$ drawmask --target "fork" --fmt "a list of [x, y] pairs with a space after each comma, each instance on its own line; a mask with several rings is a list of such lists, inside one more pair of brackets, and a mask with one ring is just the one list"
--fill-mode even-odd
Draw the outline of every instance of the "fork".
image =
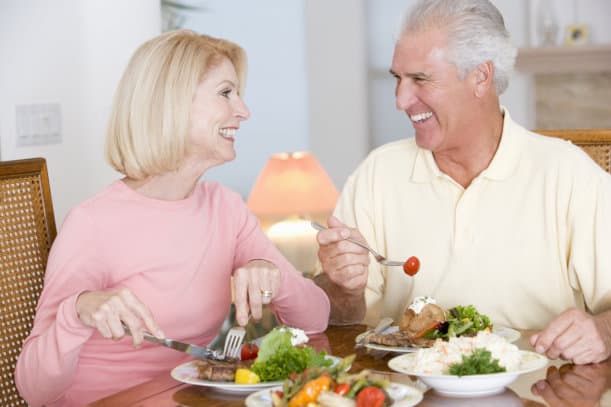
[[394, 321], [393, 318], [387, 317], [383, 317], [379, 322], [373, 329], [370, 329], [358, 335], [355, 339], [356, 343], [355, 348], [362, 347], [364, 346], [366, 341], [369, 336], [373, 334], [377, 334], [381, 333], [389, 327], [391, 326]]
[[239, 359], [240, 355], [241, 347], [245, 334], [245, 328], [240, 326], [236, 326], [231, 328], [228, 332], [225, 340], [224, 347], [223, 355], [228, 358]]
[[[388, 266], [398, 266], [402, 267], [406, 263], [403, 261], [392, 261], [387, 259], [365, 243], [362, 243], [351, 238], [346, 238], [345, 240], [349, 241], [369, 251], [373, 256], [377, 262], [383, 265]], [[327, 228], [319, 223], [312, 221], [311, 226], [315, 229], [321, 231], [327, 229]]]

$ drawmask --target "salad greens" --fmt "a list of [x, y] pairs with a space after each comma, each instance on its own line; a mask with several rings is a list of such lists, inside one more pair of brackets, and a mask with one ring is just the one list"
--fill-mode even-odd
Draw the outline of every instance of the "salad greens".
[[428, 339], [434, 339], [441, 338], [446, 340], [452, 337], [461, 336], [472, 336], [485, 329], [491, 329], [492, 325], [489, 318], [485, 315], [479, 313], [473, 305], [461, 306], [459, 305], [448, 310], [446, 321], [435, 328], [425, 333], [423, 336]]
[[491, 352], [482, 348], [478, 348], [473, 351], [470, 356], [462, 355], [462, 362], [450, 365], [449, 374], [454, 375], [461, 376], [492, 373], [505, 372], [506, 368], [499, 365], [499, 360], [492, 358]]
[[387, 406], [393, 402], [386, 389], [389, 385], [389, 381], [374, 378], [370, 370], [365, 369], [358, 373], [352, 374], [347, 373], [357, 355], [353, 354], [341, 360], [334, 367], [310, 368], [306, 369], [303, 373], [290, 375], [284, 382], [282, 391], [272, 391], [271, 395], [273, 407], [311, 406], [337, 406]]
[[251, 368], [256, 374], [260, 377], [261, 381], [272, 381], [285, 379], [292, 373], [299, 373], [310, 367], [317, 367], [330, 366], [333, 362], [329, 359], [325, 358], [326, 351], [317, 352], [311, 347], [307, 346], [301, 347], [294, 347], [291, 342], [292, 335], [290, 331], [281, 327], [276, 327], [265, 336], [261, 342], [257, 358]]

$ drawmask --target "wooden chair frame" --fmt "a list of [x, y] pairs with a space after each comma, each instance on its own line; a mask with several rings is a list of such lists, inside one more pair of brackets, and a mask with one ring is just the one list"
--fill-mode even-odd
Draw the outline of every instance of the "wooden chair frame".
[[0, 347], [2, 351], [0, 362], [0, 405], [8, 407], [27, 405], [18, 393], [13, 379], [16, 362], [24, 340], [31, 331], [38, 299], [42, 290], [49, 251], [57, 233], [48, 177], [46, 162], [42, 157], [12, 161], [0, 162]]
[[604, 170], [611, 173], [611, 129], [556, 129], [552, 130], [535, 130], [537, 133], [549, 136], [561, 138], [569, 141], [585, 150]]

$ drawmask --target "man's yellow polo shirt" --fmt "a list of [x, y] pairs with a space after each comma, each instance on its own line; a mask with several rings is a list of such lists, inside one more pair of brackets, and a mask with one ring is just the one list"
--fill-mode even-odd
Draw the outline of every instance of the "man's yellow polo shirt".
[[342, 192], [335, 214], [343, 222], [359, 229], [369, 243], [390, 259], [402, 261], [415, 254], [421, 261], [420, 271], [413, 277], [407, 276], [400, 267], [385, 268], [371, 259], [366, 296], [368, 309], [364, 322], [372, 324], [385, 315], [398, 319], [415, 296], [433, 296], [442, 307], [472, 304], [495, 323], [523, 329], [540, 329], [566, 309], [576, 307], [596, 313], [611, 308], [611, 176], [605, 172], [579, 148], [566, 141], [537, 135], [514, 123], [505, 111], [503, 131], [499, 147], [490, 165], [465, 189], [439, 170], [430, 151], [418, 148], [413, 138], [387, 144], [373, 151], [348, 180]]

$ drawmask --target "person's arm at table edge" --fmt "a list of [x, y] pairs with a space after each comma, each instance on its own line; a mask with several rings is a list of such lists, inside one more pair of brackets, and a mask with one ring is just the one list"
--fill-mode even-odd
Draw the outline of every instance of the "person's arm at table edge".
[[304, 330], [308, 334], [320, 333], [325, 331], [328, 325], [330, 306], [329, 299], [324, 291], [309, 279], [304, 277], [290, 265], [288, 261], [284, 259], [278, 259], [280, 264], [284, 264], [282, 275], [281, 289], [277, 297], [272, 301], [271, 305], [279, 323], [299, 328]]
[[314, 277], [314, 282], [325, 291], [329, 299], [331, 307], [329, 321], [329, 325], [334, 325], [339, 326], [343, 325], [360, 324], [365, 317], [366, 309], [365, 295], [363, 290], [349, 291], [335, 284], [328, 278], [327, 274], [323, 272]]

